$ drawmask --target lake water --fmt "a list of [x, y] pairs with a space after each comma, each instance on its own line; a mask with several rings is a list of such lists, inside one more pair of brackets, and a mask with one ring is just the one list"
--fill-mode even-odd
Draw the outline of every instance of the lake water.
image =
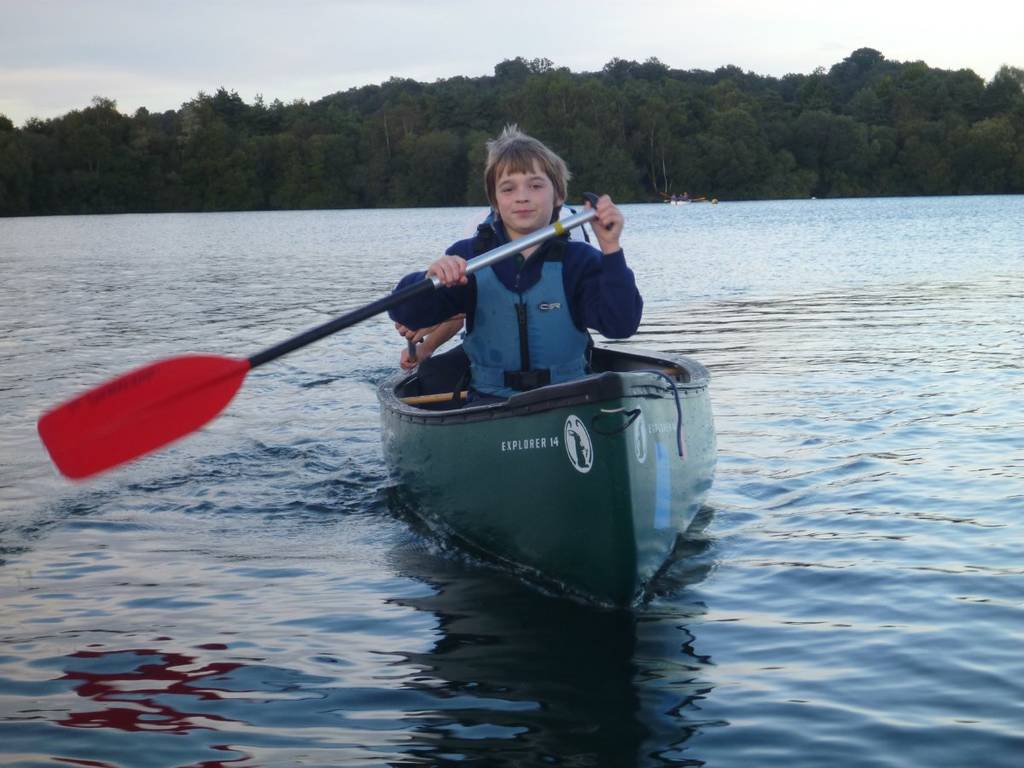
[[190, 350], [243, 357], [387, 292], [397, 279], [470, 231], [482, 212], [470, 209], [0, 219], [0, 764], [135, 768], [364, 765], [615, 766], [1021, 766], [1024, 750], [1024, 196], [627, 206], [626, 250], [647, 301], [643, 325], [631, 346], [693, 355], [710, 368], [720, 456], [715, 484], [683, 550], [647, 604], [628, 611], [603, 610], [547, 594], [424, 536], [389, 506], [374, 387], [395, 369], [402, 343], [380, 317], [254, 371], [229, 409], [201, 432], [154, 455], [83, 484], [56, 475], [34, 433], [44, 409], [137, 364]]

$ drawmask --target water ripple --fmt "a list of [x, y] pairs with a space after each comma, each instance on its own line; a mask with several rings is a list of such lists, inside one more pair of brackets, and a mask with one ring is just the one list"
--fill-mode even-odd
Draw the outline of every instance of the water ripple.
[[[1024, 747], [1024, 664], [1021, 660], [1024, 454], [1024, 294], [1020, 287], [1024, 198], [1005, 198], [783, 202], [694, 206], [629, 206], [629, 259], [645, 292], [645, 319], [631, 346], [694, 355], [710, 368], [719, 448], [718, 474], [705, 508], [637, 609], [610, 612], [548, 594], [423, 533], [393, 507], [380, 451], [375, 385], [393, 370], [402, 346], [386, 319], [375, 319], [254, 372], [222, 417], [169, 449], [91, 482], [69, 485], [55, 476], [35, 436], [34, 420], [45, 407], [135, 364], [188, 350], [244, 356], [375, 297], [474, 222], [479, 210], [351, 211], [2, 220], [0, 236], [11, 265], [0, 287], [0, 616], [0, 762], [11, 765], [174, 766], [411, 765], [808, 766], [1018, 766]], [[379, 244], [369, 268], [364, 243]]]

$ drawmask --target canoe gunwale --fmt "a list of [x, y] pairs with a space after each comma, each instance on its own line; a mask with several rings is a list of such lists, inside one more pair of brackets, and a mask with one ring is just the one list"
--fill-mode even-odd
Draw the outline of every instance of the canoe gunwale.
[[[610, 348], [594, 347], [596, 365], [611, 363], [630, 366], [622, 370], [604, 370], [573, 381], [544, 387], [520, 393], [502, 402], [477, 405], [468, 404], [453, 410], [432, 410], [403, 402], [398, 392], [417, 377], [415, 372], [398, 374], [380, 384], [378, 395], [382, 408], [401, 420], [420, 424], [440, 425], [486, 421], [517, 417], [574, 406], [633, 398], [663, 398], [675, 390], [680, 397], [694, 396], [708, 389], [710, 377], [707, 369], [696, 360], [680, 355], [654, 355], [621, 347]], [[679, 370], [678, 375], [669, 375], [665, 369]]]

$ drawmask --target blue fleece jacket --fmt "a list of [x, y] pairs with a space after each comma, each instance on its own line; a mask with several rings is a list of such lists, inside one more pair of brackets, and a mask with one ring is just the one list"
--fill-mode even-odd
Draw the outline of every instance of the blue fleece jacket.
[[[566, 238], [562, 255], [564, 288], [574, 323], [580, 330], [593, 329], [608, 338], [627, 338], [637, 331], [642, 315], [643, 301], [637, 289], [633, 272], [627, 267], [623, 250], [606, 255], [585, 242]], [[389, 312], [390, 318], [410, 328], [416, 329], [431, 326], [460, 313], [466, 313], [468, 333], [472, 333], [476, 299], [475, 275], [470, 275], [467, 286], [443, 287], [410, 299]], [[526, 290], [540, 279], [543, 256], [553, 245], [548, 240], [525, 262], [517, 256], [511, 256], [490, 267], [504, 286], [513, 291]], [[454, 243], [445, 253], [468, 259], [474, 258], [474, 237]], [[416, 272], [405, 276], [395, 289], [401, 289], [424, 278], [426, 272]], [[499, 223], [494, 225], [495, 246], [508, 242], [503, 229]]]

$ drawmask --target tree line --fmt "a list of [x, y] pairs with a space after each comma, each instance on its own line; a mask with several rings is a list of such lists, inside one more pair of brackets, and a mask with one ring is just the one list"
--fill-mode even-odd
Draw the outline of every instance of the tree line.
[[590, 189], [610, 193], [619, 201], [649, 201], [684, 192], [727, 200], [821, 197], [1001, 193], [1024, 193], [1024, 70], [1004, 65], [989, 83], [970, 70], [941, 70], [920, 62], [892, 62], [875, 50], [863, 47], [829, 69], [775, 78], [726, 66], [713, 71], [672, 69], [653, 57], [642, 63], [614, 58], [600, 72], [574, 73], [545, 59], [503, 61], [485, 78], [454, 77], [429, 84], [399, 78], [330, 95], [316, 101], [246, 103], [235, 91], [202, 92], [175, 111], [121, 114], [113, 100], [96, 96], [90, 106], [53, 119], [31, 119], [20, 129], [0, 114], [0, 215], [441, 206], [485, 203], [481, 182], [485, 140], [513, 121], [560, 152], [574, 172], [573, 196]]

